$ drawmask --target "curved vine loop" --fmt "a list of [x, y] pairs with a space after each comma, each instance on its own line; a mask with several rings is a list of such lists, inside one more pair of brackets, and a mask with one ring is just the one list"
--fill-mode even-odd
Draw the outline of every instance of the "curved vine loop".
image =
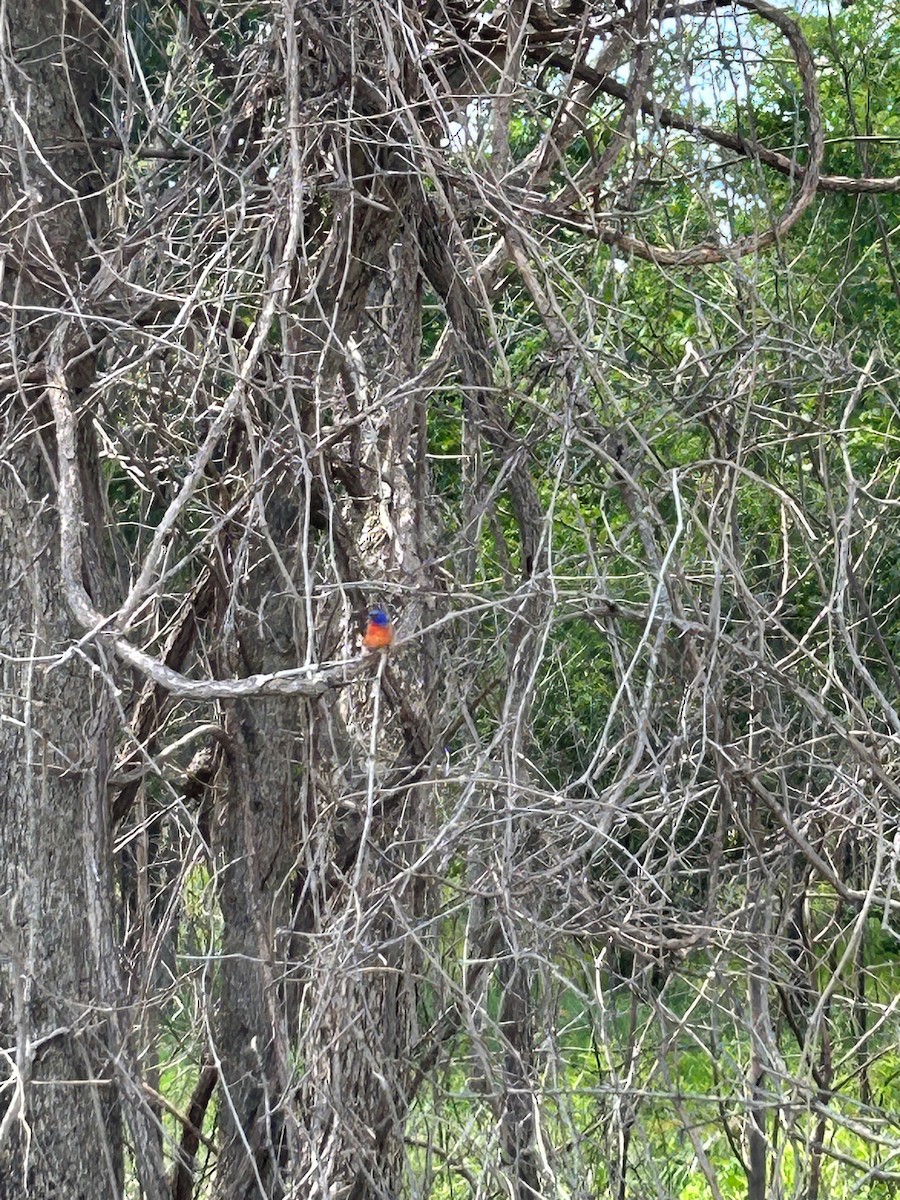
[[770, 246], [792, 229], [806, 211], [818, 190], [824, 153], [824, 134], [814, 60], [810, 49], [796, 21], [765, 0], [734, 0], [737, 4], [772, 24], [781, 32], [791, 47], [800, 77], [803, 99], [808, 121], [808, 160], [805, 166], [795, 168], [800, 178], [800, 186], [784, 212], [766, 231], [740, 238], [725, 246], [708, 243], [699, 243], [683, 249], [666, 248], [622, 232], [609, 224], [592, 222], [590, 229], [601, 241], [663, 266], [682, 267], [714, 264], [760, 251]]

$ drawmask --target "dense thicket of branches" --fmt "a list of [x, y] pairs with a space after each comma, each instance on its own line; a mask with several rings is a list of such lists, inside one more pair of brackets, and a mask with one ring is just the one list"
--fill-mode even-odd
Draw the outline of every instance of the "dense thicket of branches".
[[[797, 15], [760, 0], [699, 3], [171, 0], [160, 4], [9, 0], [0, 9], [0, 405], [0, 761], [1, 1197], [351, 1198], [891, 1196], [900, 1176], [896, 1081], [898, 702], [896, 355], [900, 287], [893, 260], [898, 17], [874, 3]], [[376, 601], [391, 612], [397, 637], [389, 652], [361, 653], [361, 620]]]

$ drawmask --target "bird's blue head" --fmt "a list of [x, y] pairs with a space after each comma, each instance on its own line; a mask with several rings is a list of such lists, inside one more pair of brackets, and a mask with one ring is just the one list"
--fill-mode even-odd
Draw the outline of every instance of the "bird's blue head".
[[390, 623], [388, 615], [382, 607], [376, 606], [369, 610], [368, 618], [371, 623], [377, 626], [385, 627]]

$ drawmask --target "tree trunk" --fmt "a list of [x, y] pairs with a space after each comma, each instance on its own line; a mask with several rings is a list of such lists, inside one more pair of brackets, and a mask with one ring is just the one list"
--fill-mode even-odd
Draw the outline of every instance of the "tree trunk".
[[[220, 1063], [220, 1122], [224, 1142], [217, 1169], [215, 1194], [226, 1200], [256, 1200], [283, 1196], [282, 1172], [290, 1160], [289, 1068], [284, 1029], [284, 971], [277, 958], [290, 915], [290, 879], [298, 842], [297, 824], [298, 790], [293, 764], [300, 754], [297, 729], [302, 727], [302, 704], [294, 698], [261, 698], [228, 703], [225, 714], [227, 783], [212, 834], [219, 874], [223, 929], [221, 990], [210, 1008], [214, 1015], [214, 1052]], [[303, 658], [295, 599], [267, 550], [260, 526], [250, 518], [245, 529], [248, 558], [256, 563], [242, 595], [245, 618], [237, 622], [234, 637], [226, 646], [224, 668], [235, 672], [281, 670]], [[268, 496], [258, 505], [266, 531], [278, 546], [288, 547], [296, 536], [297, 509], [287, 496]]]
[[[97, 222], [98, 167], [86, 138], [94, 134], [98, 66], [97, 29], [87, 10], [100, 15], [97, 0], [82, 6], [9, 0], [0, 30], [3, 97], [0, 116], [4, 170], [0, 175], [3, 322], [0, 376], [18, 378], [3, 415], [0, 469], [0, 642], [3, 651], [0, 693], [0, 894], [2, 898], [0, 1026], [4, 1046], [16, 1047], [3, 1063], [6, 1086], [0, 1128], [0, 1197], [120, 1198], [123, 1176], [121, 1120], [111, 1042], [116, 1038], [107, 1014], [118, 1005], [112, 914], [107, 783], [112, 727], [108, 665], [90, 649], [71, 651], [81, 633], [68, 612], [58, 561], [59, 527], [54, 505], [53, 445], [43, 391], [45, 342], [57, 319], [47, 311], [65, 310], [78, 289]], [[96, 523], [85, 535], [93, 550], [86, 587], [98, 589], [100, 531]], [[88, 360], [66, 374], [75, 401], [91, 380]], [[92, 455], [89, 437], [82, 429], [81, 446], [89, 474]]]

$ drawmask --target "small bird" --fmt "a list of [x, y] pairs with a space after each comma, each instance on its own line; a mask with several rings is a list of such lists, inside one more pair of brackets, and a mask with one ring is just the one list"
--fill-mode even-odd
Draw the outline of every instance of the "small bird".
[[391, 645], [393, 640], [393, 631], [391, 621], [388, 615], [382, 607], [376, 606], [369, 610], [367, 624], [363, 639], [363, 646], [369, 650], [383, 649]]

